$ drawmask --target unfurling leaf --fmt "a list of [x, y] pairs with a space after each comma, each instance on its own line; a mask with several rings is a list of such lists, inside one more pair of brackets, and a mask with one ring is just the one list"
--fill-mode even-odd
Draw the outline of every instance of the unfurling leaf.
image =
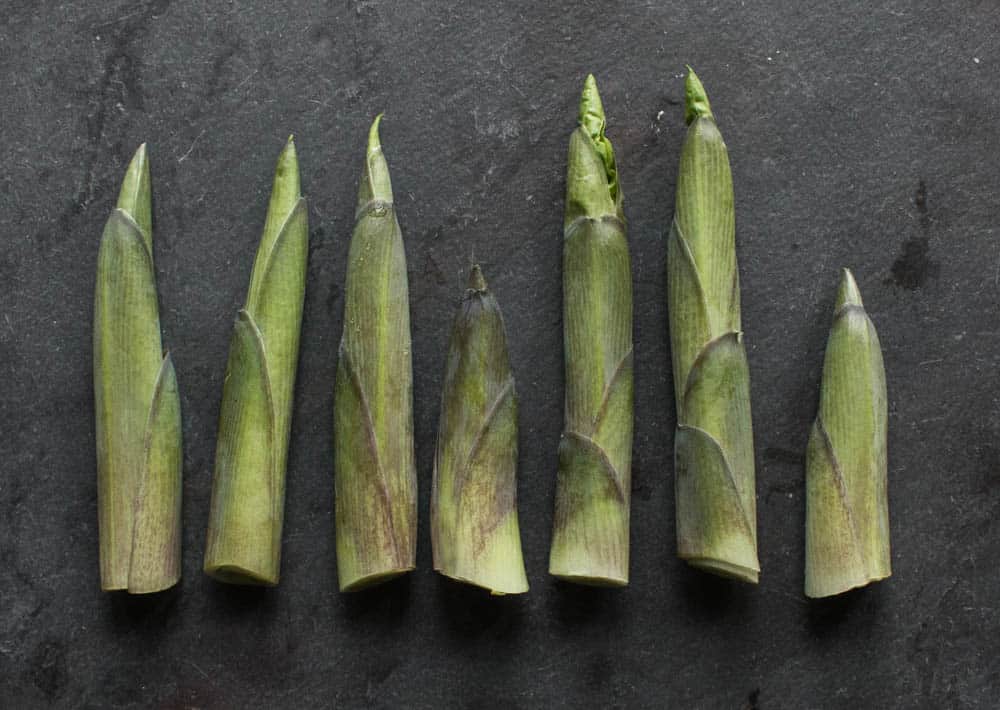
[[588, 77], [581, 97], [578, 128], [571, 134], [568, 160], [564, 232], [563, 279], [564, 339], [566, 377], [565, 427], [559, 449], [554, 528], [549, 567], [550, 574], [576, 583], [619, 587], [628, 583], [631, 458], [633, 415], [632, 332], [632, 290], [629, 255], [618, 175], [613, 148], [604, 134], [605, 115], [593, 76]]

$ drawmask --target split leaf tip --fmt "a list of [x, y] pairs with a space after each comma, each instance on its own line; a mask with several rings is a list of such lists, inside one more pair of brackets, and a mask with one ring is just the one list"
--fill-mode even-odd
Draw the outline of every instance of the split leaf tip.
[[698, 117], [705, 117], [712, 118], [713, 116], [707, 94], [701, 81], [691, 67], [687, 65], [688, 73], [685, 82], [685, 123], [690, 124]]

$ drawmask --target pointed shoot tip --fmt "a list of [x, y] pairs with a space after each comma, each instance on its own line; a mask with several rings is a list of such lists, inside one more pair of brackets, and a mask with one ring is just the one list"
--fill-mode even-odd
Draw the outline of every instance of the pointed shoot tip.
[[297, 152], [294, 140], [294, 134], [288, 136], [288, 138], [279, 159], [281, 161], [292, 160], [297, 163]]
[[863, 306], [862, 300], [859, 289], [851, 271], [845, 267], [842, 271], [842, 277], [838, 290], [835, 305], [835, 312], [839, 310], [846, 305]]
[[379, 132], [380, 124], [384, 114], [380, 113], [374, 119], [370, 128], [366, 152], [365, 171], [361, 188], [359, 192], [359, 209], [372, 200], [375, 200], [392, 203], [392, 191], [387, 162], [382, 149]]
[[275, 165], [275, 170], [268, 211], [268, 224], [272, 218], [279, 220], [276, 224], [280, 225], [286, 215], [292, 211], [295, 202], [301, 197], [301, 188], [298, 158], [293, 134], [287, 140], [280, 152]]
[[116, 208], [120, 209], [136, 222], [145, 239], [148, 247], [152, 248], [151, 236], [152, 230], [150, 172], [145, 141], [137, 148], [129, 162], [117, 199]]
[[713, 116], [707, 94], [702, 83], [692, 68], [687, 64], [688, 73], [685, 82], [685, 124], [691, 124], [696, 118]]
[[605, 125], [605, 115], [596, 80], [593, 74], [588, 74], [581, 96], [579, 108], [579, 121], [592, 136], [599, 133]]
[[470, 272], [468, 284], [468, 289], [480, 292], [485, 292], [487, 289], [487, 284], [479, 264], [474, 264]]
[[380, 123], [385, 113], [379, 113], [374, 119], [370, 128], [368, 141], [367, 152], [369, 156], [382, 149], [381, 147], [379, 131]]
[[148, 164], [147, 145], [144, 141], [138, 147], [135, 151], [128, 165], [127, 172], [131, 173], [135, 173], [140, 171], [147, 174], [149, 170]]

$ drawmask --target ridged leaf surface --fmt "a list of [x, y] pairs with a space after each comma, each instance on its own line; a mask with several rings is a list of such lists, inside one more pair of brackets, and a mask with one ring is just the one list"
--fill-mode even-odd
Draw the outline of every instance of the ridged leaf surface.
[[356, 590], [406, 572], [415, 565], [416, 527], [416, 474], [413, 437], [409, 303], [405, 251], [393, 204], [388, 168], [379, 143], [377, 118], [371, 131], [364, 173], [359, 190], [357, 218], [348, 258], [344, 321], [334, 396], [336, 522], [338, 570], [341, 591]]
[[571, 134], [567, 170], [563, 263], [563, 296], [565, 376], [565, 429], [560, 443], [554, 526], [549, 569], [552, 575], [576, 582], [600, 585], [624, 585], [628, 582], [633, 387], [632, 370], [632, 290], [629, 254], [622, 208], [622, 197], [612, 146], [604, 134], [604, 113], [593, 77], [588, 77], [580, 103], [580, 126]]
[[135, 508], [135, 518], [128, 587], [132, 593], [154, 592], [164, 588], [165, 581], [176, 581], [181, 576], [181, 567], [182, 443], [181, 420], [178, 387], [172, 360], [168, 355], [163, 361], [155, 388], [144, 437], [143, 475], [140, 479]]
[[694, 566], [719, 574], [757, 583], [759, 572], [756, 543], [755, 479], [751, 422], [749, 374], [741, 331], [739, 282], [736, 259], [734, 197], [728, 153], [699, 80], [690, 71], [686, 91], [686, 116], [689, 126], [680, 159], [674, 218], [668, 238], [668, 302], [678, 428], [675, 444], [675, 473], [678, 555]]
[[431, 504], [432, 536], [435, 569], [452, 578], [481, 586], [499, 594], [526, 592], [528, 587], [522, 558], [516, 503], [517, 434], [517, 404], [502, 317], [494, 296], [488, 291], [477, 266], [453, 326], [444, 382]]
[[852, 276], [845, 270], [825, 356], [819, 411], [808, 442], [806, 472], [806, 595], [813, 597], [829, 596], [891, 575], [887, 489], [887, 406], [884, 367], [878, 336], [862, 304]]
[[172, 364], [162, 351], [152, 248], [150, 178], [145, 146], [141, 146], [129, 164], [116, 207], [105, 225], [98, 257], [94, 318], [94, 370], [101, 578], [102, 589], [141, 593], [159, 591], [175, 584], [180, 574], [180, 525], [181, 451], [179, 398]]
[[278, 159], [265, 225], [256, 255], [245, 306], [238, 314], [232, 335], [220, 414], [212, 499], [204, 566], [206, 573], [227, 583], [274, 585], [279, 581], [287, 461], [308, 257], [308, 225], [306, 203], [301, 196], [297, 155], [291, 138]]

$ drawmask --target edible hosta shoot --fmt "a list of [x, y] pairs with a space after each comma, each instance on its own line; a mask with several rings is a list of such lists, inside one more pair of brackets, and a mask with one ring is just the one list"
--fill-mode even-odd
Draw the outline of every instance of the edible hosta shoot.
[[565, 428], [560, 442], [554, 528], [549, 573], [565, 580], [591, 585], [620, 586], [628, 583], [631, 458], [633, 416], [632, 290], [628, 244], [614, 149], [605, 135], [605, 115], [594, 77], [588, 75], [580, 101], [579, 124], [571, 135], [568, 158], [563, 247], [563, 294], [565, 378]]
[[435, 569], [449, 577], [488, 589], [495, 594], [524, 593], [528, 588], [521, 548], [516, 501], [517, 442], [517, 402], [502, 314], [478, 264], [471, 271], [468, 287], [453, 325], [444, 381], [431, 501], [431, 527]]
[[675, 440], [676, 519], [679, 556], [695, 567], [720, 575], [757, 584], [759, 576], [756, 531], [755, 477], [751, 420], [749, 372], [741, 328], [739, 280], [735, 247], [734, 197], [728, 154], [703, 87], [695, 73], [689, 70], [685, 90], [687, 133], [681, 152], [674, 217], [668, 240], [668, 284], [669, 318], [678, 424]]
[[402, 234], [396, 216], [388, 167], [379, 138], [380, 115], [371, 125], [347, 266], [343, 334], [340, 346], [334, 397], [336, 536], [339, 583], [341, 591], [355, 591], [395, 577], [414, 569], [417, 521], [417, 487], [413, 435], [411, 348], [407, 273]]
[[306, 278], [308, 250], [307, 204], [301, 195], [298, 162], [293, 138], [289, 139], [278, 160], [265, 225], [253, 267], [246, 303], [237, 315], [231, 339], [220, 416], [204, 571], [221, 582], [273, 586], [279, 582], [286, 468]]
[[857, 285], [850, 271], [844, 269], [836, 300], [833, 321], [827, 345], [822, 378], [819, 411], [809, 438], [806, 457], [806, 541], [805, 594], [810, 597], [832, 596], [891, 575], [887, 482], [887, 403], [884, 367], [878, 335], [865, 310]]
[[105, 591], [125, 590], [131, 593], [157, 592], [175, 585], [181, 575], [181, 493], [182, 459], [181, 418], [177, 382], [171, 358], [162, 351], [153, 255], [150, 172], [145, 145], [141, 145], [130, 162], [116, 205], [104, 229], [98, 258], [93, 332], [101, 586]]

